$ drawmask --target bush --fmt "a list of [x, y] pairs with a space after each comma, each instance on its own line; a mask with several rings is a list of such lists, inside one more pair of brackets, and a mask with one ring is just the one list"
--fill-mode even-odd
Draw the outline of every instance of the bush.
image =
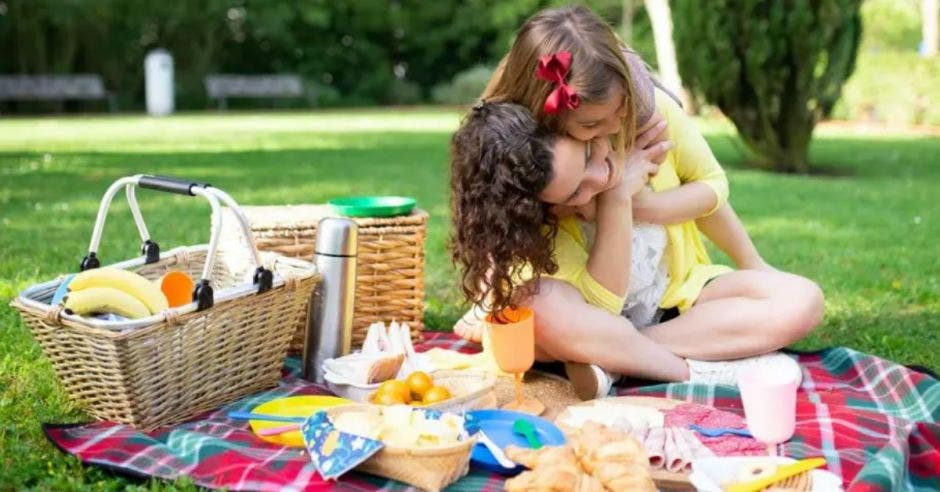
[[686, 84], [709, 102], [718, 106], [733, 122], [746, 145], [756, 154], [762, 167], [782, 172], [808, 172], [808, 146], [816, 121], [832, 111], [844, 82], [852, 73], [861, 35], [860, 0], [713, 0], [705, 6], [697, 0], [681, 0], [674, 3], [673, 16], [679, 69]]
[[833, 112], [834, 117], [842, 119], [856, 119], [897, 124], [917, 124], [940, 125], [940, 107], [934, 102], [940, 91], [940, 64], [935, 60], [924, 59], [914, 52], [886, 52], [865, 52], [859, 55], [858, 67], [843, 89], [843, 95]]
[[438, 85], [432, 91], [432, 100], [439, 103], [448, 104], [467, 104], [475, 102], [482, 93], [491, 77], [493, 73], [493, 69], [483, 65], [477, 65], [477, 66], [459, 73], [455, 76], [451, 82]]
[[930, 102], [940, 93], [940, 63], [920, 57], [916, 51], [921, 40], [920, 9], [918, 0], [868, 0], [861, 6], [864, 29], [862, 45], [854, 73], [844, 86], [842, 96], [833, 111], [833, 116], [842, 119], [857, 119], [895, 124], [917, 124], [940, 125], [940, 107]]

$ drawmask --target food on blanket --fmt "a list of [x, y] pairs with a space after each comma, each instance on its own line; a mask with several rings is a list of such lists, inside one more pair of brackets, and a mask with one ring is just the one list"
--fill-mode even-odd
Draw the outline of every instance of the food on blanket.
[[609, 427], [615, 427], [629, 432], [635, 429], [663, 427], [664, 423], [664, 416], [662, 412], [654, 408], [622, 403], [599, 400], [590, 406], [572, 406], [567, 409], [568, 417], [561, 422], [571, 427], [580, 427], [586, 422], [590, 421], [602, 424]]
[[[99, 268], [84, 271], [76, 275], [69, 285], [70, 293], [77, 293], [87, 289], [96, 288], [108, 288], [120, 291], [135, 298], [146, 307], [149, 315], [159, 312], [169, 307], [167, 299], [156, 284], [137, 273], [116, 268]], [[102, 312], [115, 312], [113, 311], [98, 311]]]
[[649, 461], [650, 466], [657, 468], [661, 468], [665, 467], [666, 459], [665, 448], [667, 437], [666, 429], [662, 427], [656, 427], [649, 430], [643, 442]]
[[737, 474], [736, 479], [739, 482], [747, 482], [770, 476], [774, 474], [778, 468], [777, 464], [769, 461], [755, 463], [751, 463], [743, 467]]
[[409, 403], [412, 401], [409, 386], [403, 381], [394, 379], [383, 382], [378, 389], [376, 393], [377, 396], [383, 394], [391, 394], [397, 396], [401, 403]]
[[95, 314], [110, 313], [116, 314], [129, 319], [135, 319], [144, 318], [151, 315], [150, 309], [137, 298], [121, 290], [109, 287], [90, 287], [82, 290], [71, 292], [64, 298], [64, 307], [74, 313], [82, 316]]
[[525, 466], [530, 470], [508, 480], [504, 483], [504, 488], [507, 492], [540, 491], [564, 492], [569, 491], [595, 491], [599, 492], [605, 490], [603, 484], [591, 475], [584, 472], [579, 466], [570, 446], [547, 446], [537, 450], [518, 448], [511, 446], [506, 448], [507, 457]]
[[366, 338], [363, 343], [361, 353], [369, 355], [382, 354], [404, 354], [404, 361], [395, 377], [404, 378], [416, 371], [430, 372], [436, 369], [426, 354], [420, 354], [415, 351], [411, 338], [411, 330], [407, 324], [400, 324], [393, 321], [387, 326], [381, 322], [374, 323], [369, 326]]
[[[685, 403], [665, 412], [665, 427], [676, 427], [686, 429], [692, 424], [710, 428], [723, 427], [742, 429], [746, 428], [744, 419], [736, 414], [700, 404]], [[695, 433], [696, 437], [717, 456], [762, 456], [767, 454], [767, 446], [756, 439], [733, 435], [724, 435], [716, 437], [708, 437]]]
[[464, 435], [462, 418], [454, 414], [444, 413], [439, 420], [427, 418], [426, 414], [405, 405], [395, 405], [381, 408], [381, 412], [354, 411], [342, 413], [332, 419], [334, 427], [344, 432], [382, 441], [390, 445], [404, 447], [422, 447], [452, 444], [461, 440]]
[[391, 392], [384, 392], [382, 393], [376, 393], [370, 402], [377, 404], [382, 405], [391, 405], [406, 404], [397, 393]]
[[423, 398], [422, 403], [427, 404], [431, 404], [439, 402], [444, 401], [451, 398], [451, 395], [448, 389], [441, 386], [433, 386], [425, 393]]
[[702, 444], [693, 431], [687, 429], [675, 427], [665, 428], [666, 436], [664, 455], [664, 466], [666, 470], [675, 473], [682, 473], [691, 471], [692, 461], [702, 458], [713, 457], [714, 453]]
[[193, 302], [192, 295], [195, 284], [193, 278], [185, 272], [177, 270], [172, 270], [163, 275], [160, 281], [160, 289], [166, 298], [168, 303], [169, 307], [179, 307]]
[[353, 353], [334, 359], [325, 360], [322, 366], [329, 372], [350, 383], [362, 385], [374, 384], [392, 379], [396, 376], [404, 360], [404, 354], [388, 354], [384, 353], [374, 354]]
[[428, 405], [444, 401], [452, 398], [452, 394], [446, 387], [434, 385], [434, 380], [425, 372], [414, 372], [406, 380], [389, 380], [382, 383], [374, 394], [370, 396], [369, 401], [373, 403], [385, 405], [398, 404]]
[[424, 399], [425, 394], [433, 385], [433, 380], [426, 372], [420, 371], [415, 371], [408, 376], [406, 380], [413, 398], [419, 400]]
[[652, 491], [656, 490], [649, 473], [646, 456], [641, 444], [629, 434], [590, 422], [582, 430], [573, 432], [569, 437], [569, 444], [562, 446], [547, 446], [537, 450], [508, 447], [505, 452], [509, 458], [531, 469], [505, 482], [506, 491], [539, 490], [566, 491], [609, 490]]

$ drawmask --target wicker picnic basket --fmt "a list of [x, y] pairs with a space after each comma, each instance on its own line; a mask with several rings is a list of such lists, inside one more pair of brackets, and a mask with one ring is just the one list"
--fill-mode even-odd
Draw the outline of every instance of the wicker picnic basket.
[[[170, 270], [183, 270], [207, 288], [198, 288], [192, 303], [135, 320], [107, 321], [75, 315], [49, 303], [63, 278], [27, 288], [13, 302], [54, 368], [68, 395], [95, 417], [148, 429], [181, 422], [205, 411], [276, 384], [296, 323], [306, 316], [312, 290], [320, 278], [311, 263], [270, 253], [250, 255], [249, 262], [216, 251], [222, 225], [214, 221], [209, 245], [177, 248], [161, 254], [157, 245], [151, 241], [134, 196], [135, 186], [205, 197], [214, 209], [220, 209], [220, 200], [237, 210], [237, 204], [222, 190], [169, 178], [134, 176], [115, 181], [102, 200], [88, 256], [82, 263], [83, 269], [98, 267], [97, 250], [107, 210], [114, 195], [124, 187], [145, 246], [146, 256], [111, 266], [134, 271], [154, 281]], [[245, 236], [250, 238], [245, 221]]]
[[[418, 342], [423, 329], [425, 244], [428, 214], [421, 210], [416, 210], [409, 215], [383, 218], [352, 218], [358, 225], [357, 269], [352, 344], [354, 348], [361, 346], [372, 323], [396, 321], [409, 324], [414, 342]], [[250, 223], [255, 242], [260, 250], [274, 252], [291, 257], [312, 259], [318, 222], [323, 218], [339, 216], [328, 205], [297, 205], [293, 206], [252, 206], [242, 207]], [[242, 234], [235, 227], [226, 225], [223, 232], [225, 248], [235, 248], [240, 255], [246, 249], [237, 246]], [[300, 323], [290, 348], [294, 351], [301, 351], [303, 341], [304, 323]], [[223, 213], [228, 216], [232, 211], [225, 209]]]
[[[356, 470], [375, 475], [400, 481], [425, 490], [436, 492], [457, 481], [468, 473], [470, 456], [476, 441], [475, 435], [454, 444], [429, 447], [404, 447], [387, 445], [369, 459], [357, 466]], [[344, 412], [381, 412], [380, 407], [375, 405], [352, 404], [330, 408], [325, 411], [333, 419]]]

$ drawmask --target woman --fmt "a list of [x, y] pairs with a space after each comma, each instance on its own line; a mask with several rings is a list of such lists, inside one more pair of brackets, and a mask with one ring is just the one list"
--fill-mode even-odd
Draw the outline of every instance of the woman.
[[[727, 201], [727, 179], [698, 131], [673, 100], [655, 87], [641, 63], [621, 45], [608, 25], [583, 7], [544, 10], [526, 22], [483, 95], [484, 102], [512, 102], [527, 108], [539, 126], [553, 136], [566, 135], [584, 150], [610, 139], [614, 155], [622, 155], [639, 134], [628, 155], [652, 162], [665, 149], [656, 137], [666, 131], [672, 144], [650, 186], [629, 197], [629, 211], [619, 201], [616, 214], [602, 197], [618, 187], [619, 160], [611, 171], [566, 159], [556, 164], [575, 167], [563, 175], [567, 194], [544, 193], [553, 183], [537, 193], [550, 216], [518, 233], [536, 238], [533, 230], [545, 235], [540, 250], [513, 251], [502, 236], [507, 225], [481, 223], [473, 207], [455, 208], [454, 260], [464, 269], [464, 290], [472, 302], [497, 307], [510, 301], [530, 304], [536, 311], [536, 336], [541, 358], [568, 361], [569, 374], [583, 398], [605, 393], [611, 382], [610, 372], [671, 381], [687, 380], [701, 373], [730, 372], [730, 365], [697, 362], [748, 357], [771, 352], [805, 336], [821, 320], [823, 301], [819, 287], [805, 278], [771, 269], [760, 257]], [[633, 250], [633, 221], [662, 225], [667, 239], [662, 254], [668, 278], [658, 305], [663, 319], [647, 327], [638, 326], [622, 315], [632, 263], [624, 260], [624, 249]], [[711, 264], [700, 237], [699, 228], [735, 261], [739, 270]], [[482, 175], [454, 187], [455, 204], [492, 184]], [[454, 330], [471, 336], [479, 328], [475, 320], [466, 318]], [[511, 300], [506, 297], [512, 286], [523, 286], [527, 295]], [[516, 204], [494, 195], [495, 204], [510, 211]], [[489, 234], [495, 242], [490, 249], [479, 243]], [[544, 258], [557, 260], [557, 272], [550, 269]], [[458, 173], [455, 136], [455, 181]], [[527, 277], [517, 266], [526, 263]], [[464, 239], [471, 232], [477, 240]]]

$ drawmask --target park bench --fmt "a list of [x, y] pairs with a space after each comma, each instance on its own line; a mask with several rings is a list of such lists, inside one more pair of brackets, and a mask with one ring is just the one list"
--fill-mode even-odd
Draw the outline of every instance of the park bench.
[[313, 104], [312, 94], [308, 94], [304, 89], [303, 79], [298, 75], [287, 74], [253, 75], [223, 74], [206, 75], [204, 82], [209, 99], [218, 99], [219, 109], [226, 109], [226, 99], [234, 97], [245, 98], [305, 98]]
[[109, 111], [114, 112], [116, 108], [116, 99], [114, 95], [106, 90], [101, 76], [93, 74], [74, 74], [72, 75], [0, 75], [0, 100], [25, 101], [55, 101], [78, 100], [107, 100]]

